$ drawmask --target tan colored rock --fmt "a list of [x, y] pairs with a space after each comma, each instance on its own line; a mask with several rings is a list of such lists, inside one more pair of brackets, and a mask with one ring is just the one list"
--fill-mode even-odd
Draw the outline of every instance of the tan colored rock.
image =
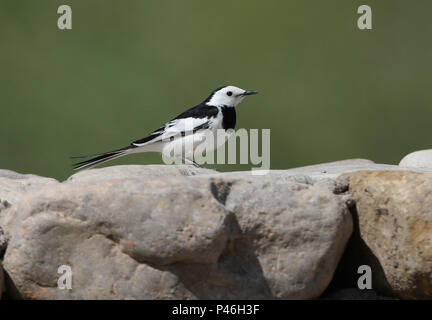
[[366, 257], [366, 262], [373, 266], [374, 286], [383, 292], [407, 299], [432, 299], [432, 174], [419, 173], [404, 171], [362, 171], [349, 174], [349, 190], [355, 202], [358, 216], [360, 237], [365, 244], [370, 250]]
[[[201, 188], [199, 183], [182, 184], [180, 189], [174, 178], [167, 181], [156, 179], [102, 181], [98, 183], [82, 183], [62, 184], [57, 187], [30, 194], [13, 207], [5, 220], [4, 229], [10, 239], [4, 260], [4, 266], [18, 289], [28, 298], [77, 298], [81, 299], [100, 298], [135, 298], [144, 299], [158, 295], [173, 298], [170, 286], [163, 286], [153, 296], [144, 286], [151, 278], [176, 279], [174, 275], [166, 277], [146, 264], [156, 264], [160, 266], [177, 263], [187, 263], [208, 264], [215, 263], [226, 244], [228, 233], [225, 221], [227, 216], [225, 209], [213, 197], [208, 188]], [[74, 275], [75, 290], [57, 290], [57, 267], [63, 265], [71, 265]], [[127, 292], [114, 290], [116, 286], [138, 286], [139, 290]], [[179, 298], [187, 293], [178, 293]]]

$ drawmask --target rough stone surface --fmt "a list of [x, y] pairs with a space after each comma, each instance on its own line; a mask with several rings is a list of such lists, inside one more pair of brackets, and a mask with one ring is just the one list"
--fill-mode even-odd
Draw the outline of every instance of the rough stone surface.
[[[161, 176], [132, 174], [135, 166], [125, 168], [105, 168], [103, 173], [82, 172], [67, 182], [25, 194], [8, 212], [2, 224], [10, 240], [4, 259], [4, 268], [23, 298], [34, 299], [257, 299], [279, 298], [288, 299], [316, 298], [323, 292], [329, 283], [352, 229], [352, 220], [346, 206], [345, 195], [334, 194], [334, 185], [305, 183], [290, 179], [275, 179], [271, 174], [267, 177], [251, 177], [250, 173], [228, 175], [223, 174], [218, 178], [199, 169], [194, 177], [181, 174]], [[72, 290], [61, 290], [57, 288], [59, 265], [70, 265], [73, 273]], [[121, 178], [123, 169], [127, 178]]]
[[190, 165], [145, 165], [147, 166], [139, 165], [123, 165], [119, 166], [116, 166], [79, 171], [68, 178], [67, 182], [84, 182], [108, 180], [119, 179], [135, 179], [138, 177], [150, 176], [157, 177], [193, 176], [196, 175], [217, 173], [217, 171], [210, 169], [200, 168]]
[[[0, 169], [0, 225], [2, 225], [2, 221], [10, 209], [14, 204], [18, 203], [22, 196], [28, 192], [39, 190], [47, 186], [59, 185], [57, 180], [50, 178], [41, 177], [36, 175], [28, 174], [20, 174], [13, 171]], [[3, 255], [7, 245], [7, 237], [4, 236], [3, 231], [0, 226], [0, 260]]]
[[356, 212], [360, 237], [366, 250], [358, 251], [358, 255], [363, 255], [363, 262], [370, 265], [372, 269], [374, 287], [382, 292], [406, 299], [432, 299], [432, 175], [406, 171], [362, 171], [349, 174], [350, 185], [349, 190], [355, 203]]
[[[432, 168], [421, 166], [411, 168], [374, 163], [364, 159], [353, 159], [286, 170], [272, 170], [266, 176], [254, 176], [249, 172], [221, 172], [190, 166], [119, 166], [88, 170], [76, 173], [63, 183], [51, 179], [0, 170], [0, 227], [0, 260], [9, 239], [3, 262], [6, 278], [7, 297], [23, 297], [29, 299], [301, 299], [318, 298], [324, 292], [323, 299], [387, 299], [392, 296], [404, 299], [432, 299]], [[355, 289], [358, 280], [357, 267], [365, 263], [372, 267], [373, 291], [359, 291]], [[73, 273], [72, 290], [57, 289], [59, 265], [70, 265]]]
[[432, 168], [432, 149], [427, 149], [429, 150], [424, 150], [413, 152], [407, 155], [400, 161], [399, 165], [400, 167], [413, 168]]
[[239, 253], [251, 250], [255, 252], [261, 270], [257, 270], [257, 275], [261, 272], [265, 276], [267, 285], [275, 297], [290, 299], [299, 299], [316, 298], [323, 292], [331, 280], [336, 266], [334, 262], [339, 260], [352, 230], [352, 221], [343, 198], [335, 196], [330, 189], [298, 183], [270, 183], [266, 181], [251, 183], [247, 181], [240, 181], [233, 184], [230, 194], [226, 200], [226, 208], [235, 213], [238, 224], [242, 232], [236, 240], [230, 256], [237, 264], [230, 263], [234, 271], [241, 266], [254, 264], [254, 258], [247, 258]]
[[14, 204], [19, 201], [20, 197], [27, 192], [37, 190], [49, 185], [58, 184], [57, 180], [51, 178], [41, 177], [36, 175], [28, 174], [20, 174], [13, 171], [0, 169], [0, 209]]

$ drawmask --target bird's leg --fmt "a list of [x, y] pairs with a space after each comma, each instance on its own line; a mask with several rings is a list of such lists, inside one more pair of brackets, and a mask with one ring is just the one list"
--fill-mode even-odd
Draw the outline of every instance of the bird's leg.
[[189, 164], [194, 166], [198, 168], [202, 168], [201, 166], [192, 160], [189, 159], [184, 156], [178, 155], [173, 156], [176, 158], [182, 159], [182, 162], [183, 160], [185, 164]]
[[185, 157], [182, 157], [182, 158], [185, 162], [186, 163], [191, 164], [198, 168], [202, 168], [201, 166], [194, 161], [189, 159]]

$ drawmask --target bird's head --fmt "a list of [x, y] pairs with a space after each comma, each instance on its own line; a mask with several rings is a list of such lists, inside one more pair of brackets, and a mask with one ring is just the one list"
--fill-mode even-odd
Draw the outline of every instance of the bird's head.
[[204, 101], [206, 105], [217, 106], [222, 106], [224, 105], [230, 107], [234, 107], [238, 105], [247, 95], [251, 95], [259, 93], [256, 91], [250, 91], [246, 90], [233, 86], [225, 86], [217, 89], [213, 91], [211, 95]]

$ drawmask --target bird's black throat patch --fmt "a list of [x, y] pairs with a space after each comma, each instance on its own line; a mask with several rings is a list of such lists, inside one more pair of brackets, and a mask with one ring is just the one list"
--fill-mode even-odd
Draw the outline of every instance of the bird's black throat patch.
[[223, 115], [222, 128], [226, 130], [235, 128], [236, 120], [236, 115], [235, 108], [233, 107], [222, 106], [221, 109]]

